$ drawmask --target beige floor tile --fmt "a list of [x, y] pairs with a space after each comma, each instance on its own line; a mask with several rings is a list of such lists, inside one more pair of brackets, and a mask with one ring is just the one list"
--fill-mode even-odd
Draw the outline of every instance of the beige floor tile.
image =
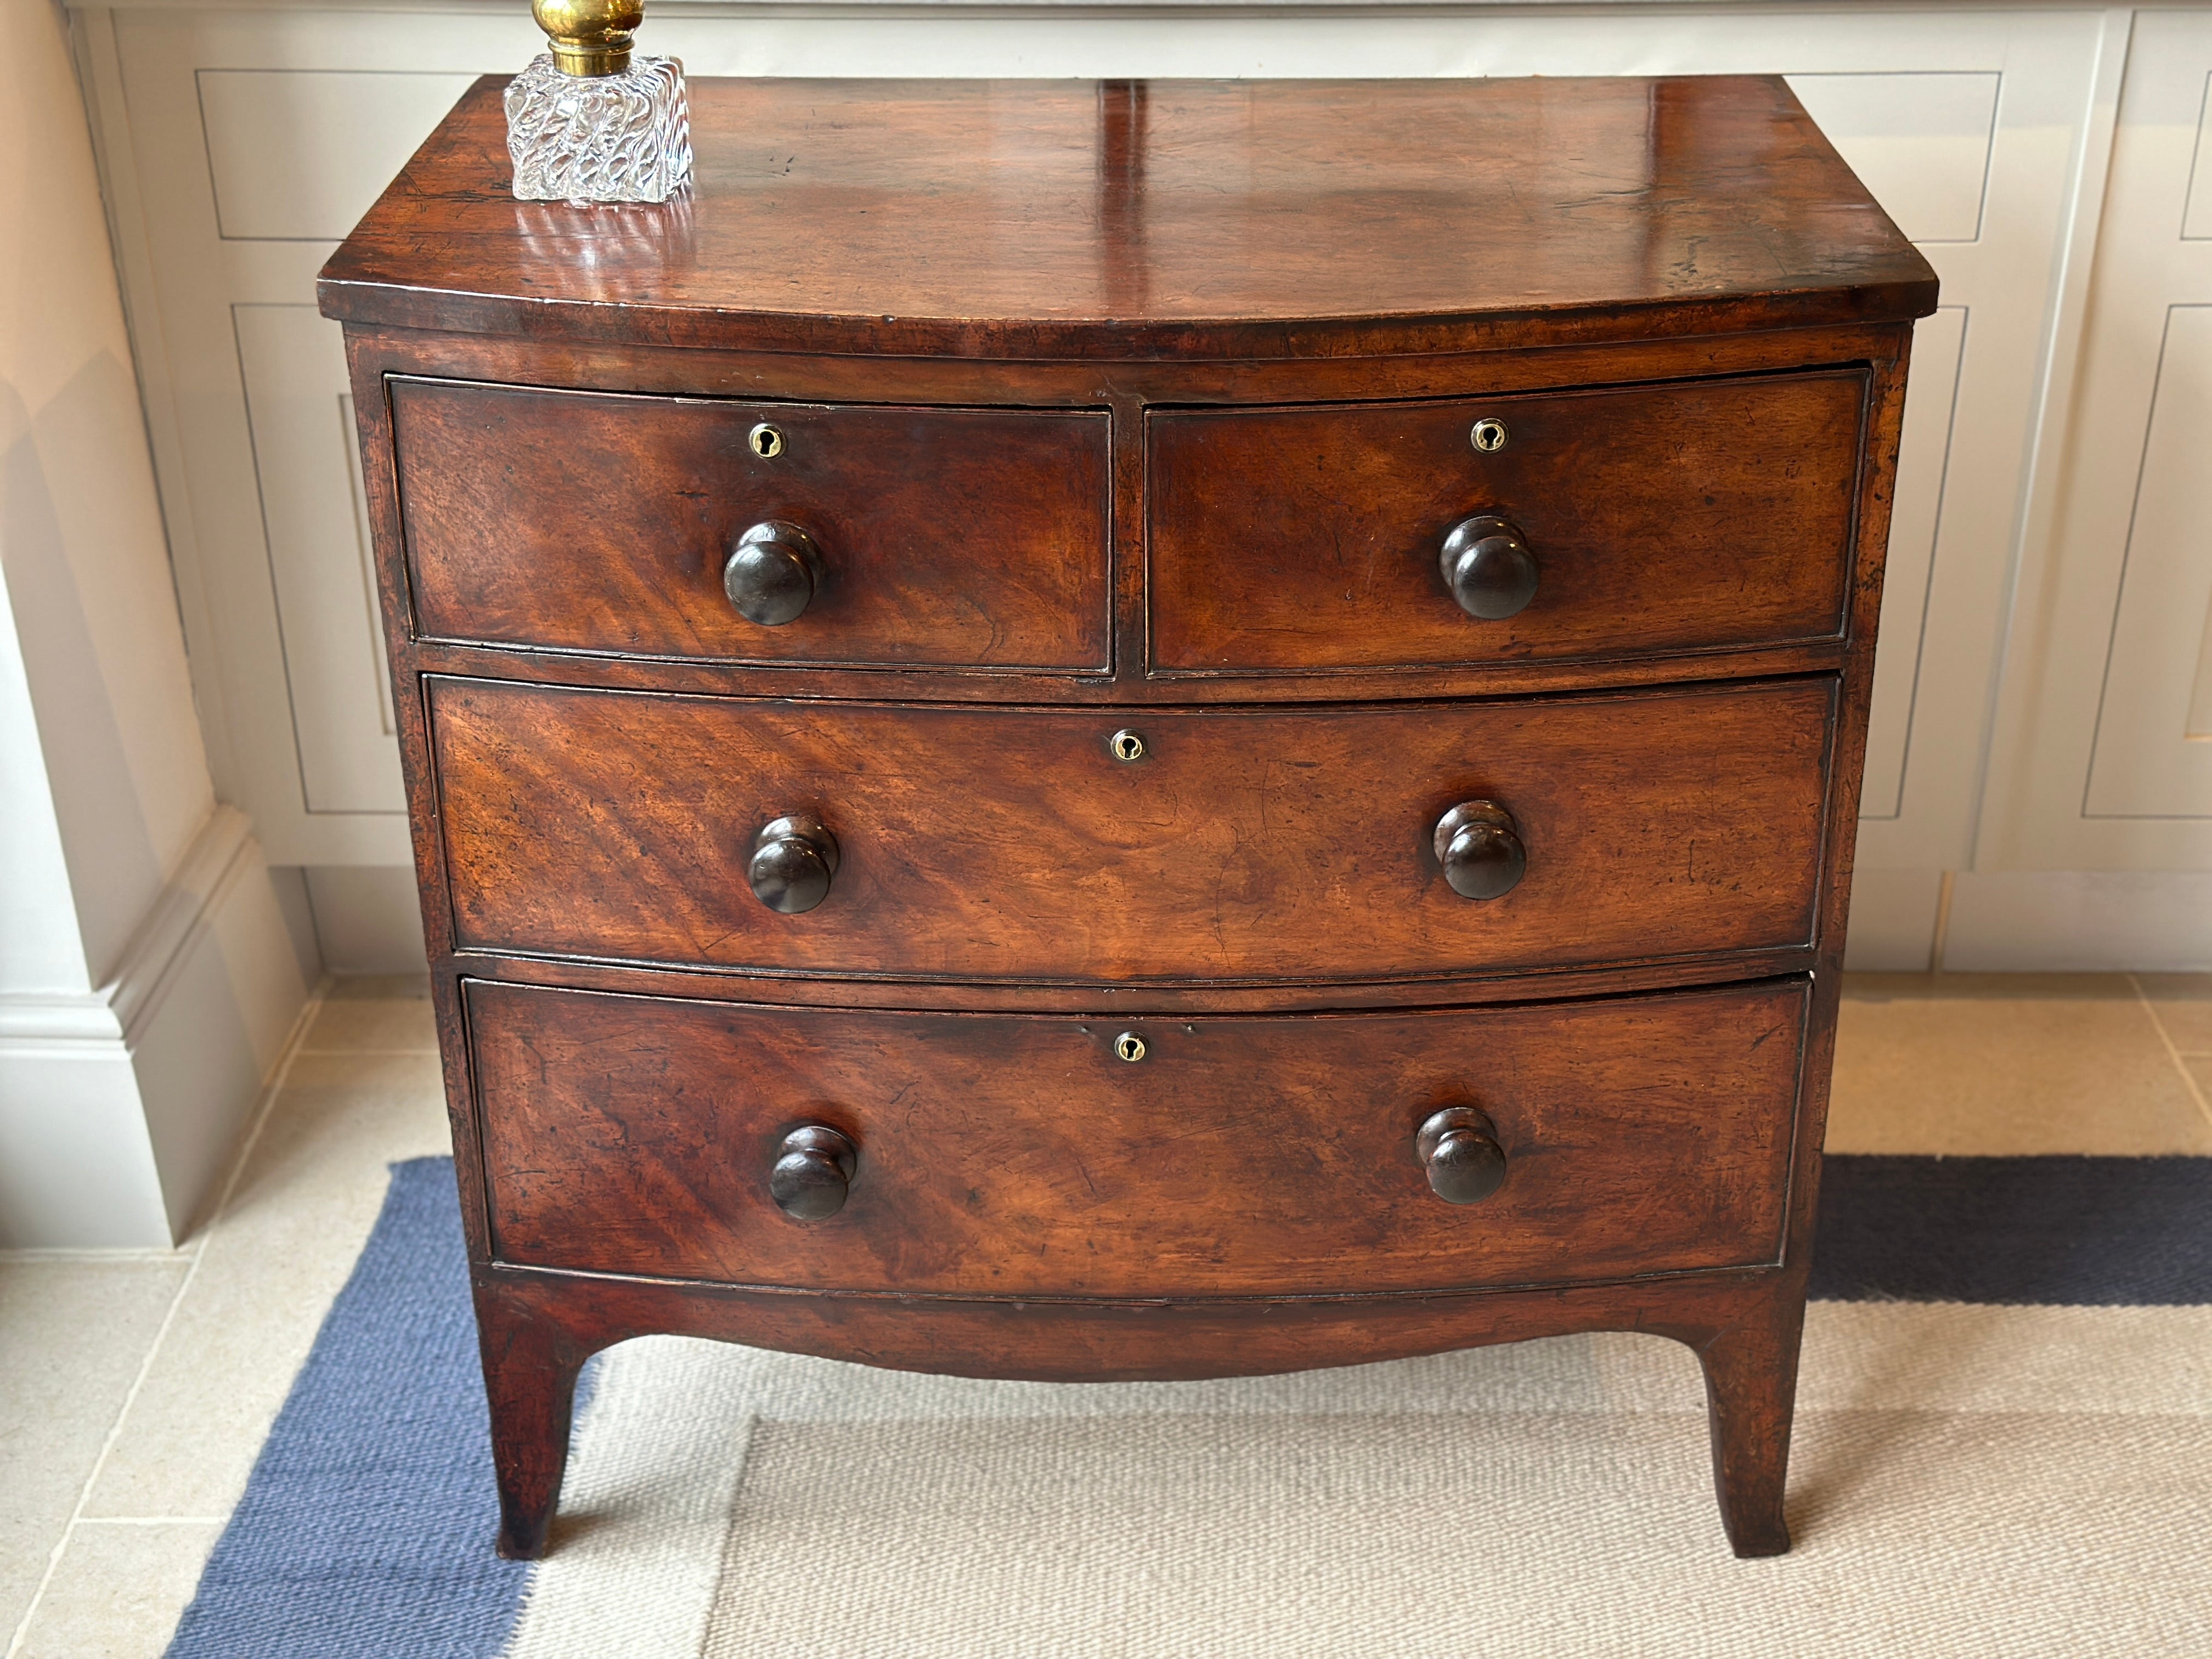
[[200, 1267], [90, 1498], [87, 1513], [102, 1516], [227, 1516], [239, 1497], [266, 1431], [373, 1225], [387, 1186], [390, 1161], [450, 1151], [437, 1060], [428, 1054], [301, 1054], [224, 1213], [208, 1231]]
[[222, 1528], [219, 1523], [205, 1522], [158, 1524], [81, 1524], [74, 1532], [30, 1627], [19, 1659], [160, 1659], [195, 1590], [202, 1570]]
[[302, 1039], [302, 1053], [436, 1053], [437, 1043], [433, 1005], [425, 998], [331, 997], [325, 1000]]
[[189, 1264], [181, 1259], [118, 1261], [21, 1259], [0, 1261], [0, 1650], [21, 1620]]
[[1827, 1142], [1831, 1152], [1912, 1154], [2212, 1154], [2212, 1131], [2130, 981], [2120, 975], [1852, 975], [1845, 978]]
[[2185, 1054], [2182, 1062], [2197, 1085], [2200, 1095], [2207, 1101], [2212, 1101], [2212, 1054]]
[[2178, 1049], [2185, 1054], [2212, 1054], [2212, 974], [2144, 974], [2136, 978], [2166, 1033]]

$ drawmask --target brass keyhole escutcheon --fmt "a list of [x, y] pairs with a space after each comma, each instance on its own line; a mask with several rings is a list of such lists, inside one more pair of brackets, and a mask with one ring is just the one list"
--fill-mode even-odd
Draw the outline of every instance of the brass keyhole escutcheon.
[[1133, 731], [1125, 729], [1115, 732], [1109, 740], [1109, 748], [1115, 759], [1125, 763], [1133, 763], [1145, 758], [1146, 745], [1141, 736]]
[[1485, 417], [1474, 422], [1470, 432], [1470, 441], [1474, 450], [1483, 453], [1492, 453], [1503, 449], [1508, 442], [1510, 434], [1505, 423], [1501, 420], [1492, 417]]
[[1148, 1048], [1142, 1038], [1132, 1032], [1124, 1032], [1115, 1040], [1114, 1050], [1117, 1057], [1123, 1061], [1132, 1063], [1141, 1061], [1146, 1056]]
[[763, 422], [755, 426], [749, 434], [749, 446], [756, 454], [764, 459], [773, 459], [781, 453], [786, 445], [785, 437], [781, 429], [772, 424]]

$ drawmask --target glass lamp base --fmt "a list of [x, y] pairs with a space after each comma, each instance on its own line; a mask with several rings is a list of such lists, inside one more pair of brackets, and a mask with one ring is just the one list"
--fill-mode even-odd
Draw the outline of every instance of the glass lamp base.
[[550, 53], [539, 55], [510, 82], [505, 95], [514, 197], [523, 200], [663, 202], [689, 181], [693, 163], [683, 67], [678, 59], [639, 56], [615, 76], [582, 77], [562, 73]]

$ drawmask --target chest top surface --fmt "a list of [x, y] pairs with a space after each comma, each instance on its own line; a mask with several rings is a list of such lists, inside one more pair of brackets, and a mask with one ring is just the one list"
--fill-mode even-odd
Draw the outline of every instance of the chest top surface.
[[349, 322], [623, 345], [1014, 358], [1265, 359], [1598, 342], [1911, 318], [1933, 309], [1936, 276], [1848, 169], [1779, 77], [1115, 82], [701, 79], [690, 84], [696, 170], [691, 192], [663, 207], [520, 202], [511, 197], [500, 77], [484, 77], [467, 93], [329, 262], [319, 284], [324, 311]]

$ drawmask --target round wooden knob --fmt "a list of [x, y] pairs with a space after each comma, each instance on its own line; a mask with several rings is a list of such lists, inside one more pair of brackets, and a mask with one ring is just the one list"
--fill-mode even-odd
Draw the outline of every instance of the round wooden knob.
[[782, 626], [799, 618], [813, 599], [823, 578], [823, 561], [813, 538], [802, 528], [787, 521], [770, 520], [754, 525], [744, 532], [725, 563], [722, 583], [728, 600], [745, 619], [765, 627]]
[[1435, 1112], [1422, 1123], [1417, 1133], [1416, 1150], [1433, 1193], [1448, 1202], [1459, 1205], [1476, 1203], [1495, 1193], [1506, 1177], [1506, 1156], [1497, 1138], [1495, 1126], [1485, 1114], [1470, 1107], [1452, 1107]]
[[778, 817], [762, 828], [756, 836], [747, 872], [749, 883], [757, 897], [769, 908], [783, 915], [811, 911], [826, 898], [841, 859], [837, 842], [820, 819], [809, 813]]
[[1474, 800], [1455, 805], [1437, 821], [1433, 836], [1433, 850], [1452, 890], [1468, 899], [1494, 899], [1517, 885], [1526, 870], [1527, 854], [1513, 817], [1503, 806], [1489, 800]]
[[1449, 528], [1442, 544], [1439, 565], [1456, 603], [1470, 615], [1487, 621], [1510, 617], [1527, 607], [1537, 592], [1539, 573], [1535, 557], [1519, 528], [1500, 515], [1484, 514], [1464, 519]]
[[801, 1221], [820, 1220], [836, 1213], [843, 1206], [857, 1164], [857, 1150], [852, 1139], [838, 1131], [821, 1125], [805, 1125], [788, 1133], [781, 1142], [769, 1179], [770, 1196], [785, 1212]]

